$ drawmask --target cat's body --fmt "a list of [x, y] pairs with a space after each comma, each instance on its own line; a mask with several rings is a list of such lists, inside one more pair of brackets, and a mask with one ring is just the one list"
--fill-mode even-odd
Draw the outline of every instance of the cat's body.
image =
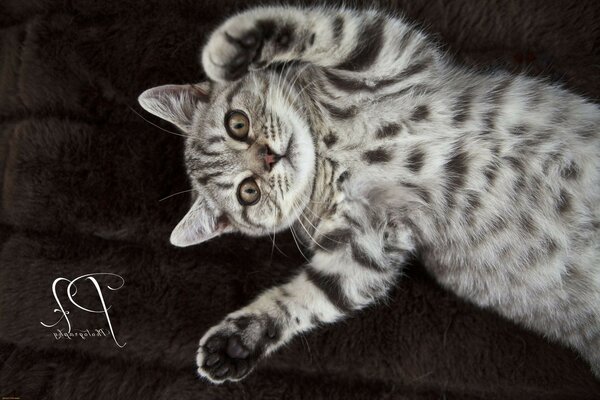
[[[547, 82], [520, 75], [475, 72], [453, 65], [425, 36], [402, 21], [374, 12], [317, 9], [259, 8], [230, 19], [214, 33], [203, 52], [203, 65], [210, 78], [224, 83], [201, 84], [187, 89], [173, 87], [152, 89], [139, 99], [146, 109], [177, 124], [187, 133], [186, 164], [199, 198], [173, 234], [172, 241], [179, 245], [193, 244], [234, 229], [254, 235], [271, 233], [294, 223], [314, 257], [291, 282], [263, 293], [255, 302], [231, 315], [204, 335], [198, 355], [199, 373], [215, 382], [242, 379], [259, 359], [299, 333], [341, 318], [384, 297], [410, 254], [415, 253], [440, 283], [460, 296], [577, 349], [600, 376], [600, 111], [597, 105]], [[241, 110], [251, 131], [241, 138], [225, 130], [231, 110]], [[301, 61], [275, 69], [246, 70], [286, 61]], [[250, 181], [250, 192], [239, 191]]]

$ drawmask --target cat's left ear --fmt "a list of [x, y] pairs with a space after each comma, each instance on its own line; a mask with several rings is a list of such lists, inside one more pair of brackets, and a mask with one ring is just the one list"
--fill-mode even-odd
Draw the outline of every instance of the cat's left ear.
[[224, 233], [232, 232], [234, 230], [227, 219], [206, 200], [199, 196], [193, 204], [188, 212], [173, 230], [170, 239], [171, 244], [180, 247], [185, 247], [201, 243]]
[[180, 85], [165, 85], [152, 88], [145, 91], [138, 97], [139, 104], [147, 111], [174, 124], [185, 132], [189, 131], [192, 125], [193, 117], [199, 103], [206, 103], [209, 101], [210, 87], [209, 81], [196, 84]]

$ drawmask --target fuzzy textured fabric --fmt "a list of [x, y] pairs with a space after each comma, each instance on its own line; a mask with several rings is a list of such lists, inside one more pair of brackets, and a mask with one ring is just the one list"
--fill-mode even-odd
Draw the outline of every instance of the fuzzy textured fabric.
[[[187, 193], [166, 197], [188, 189], [182, 158], [183, 138], [165, 133], [137, 115], [173, 132], [175, 128], [141, 111], [135, 99], [146, 88], [162, 84], [200, 81], [204, 78], [198, 62], [199, 49], [212, 29], [243, 5], [232, 0], [110, 1], [80, 0], [2, 0], [0, 14], [0, 396], [18, 396], [24, 399], [377, 399], [571, 399], [600, 398], [600, 385], [575, 353], [457, 298], [436, 285], [417, 264], [410, 267], [387, 304], [366, 310], [348, 320], [297, 339], [267, 360], [242, 383], [214, 386], [195, 377], [195, 351], [203, 332], [268, 287], [289, 277], [303, 260], [289, 234], [277, 235], [277, 245], [284, 254], [272, 249], [270, 240], [230, 236], [182, 250], [168, 244], [169, 233], [190, 205]], [[475, 2], [468, 0], [448, 1], [402, 0], [381, 3], [382, 8], [400, 11], [438, 37], [460, 61], [475, 66], [527, 71], [561, 81], [580, 94], [600, 99], [600, 2], [591, 0], [573, 2], [537, 0]], [[115, 273], [126, 279], [123, 289], [105, 294], [116, 335], [126, 346], [119, 349], [110, 337], [58, 341], [40, 322], [52, 323], [58, 319], [50, 286], [57, 277], [73, 278], [97, 271]], [[70, 309], [74, 328], [106, 328], [103, 316]], [[90, 286], [81, 284], [77, 297], [84, 306], [98, 307]]]

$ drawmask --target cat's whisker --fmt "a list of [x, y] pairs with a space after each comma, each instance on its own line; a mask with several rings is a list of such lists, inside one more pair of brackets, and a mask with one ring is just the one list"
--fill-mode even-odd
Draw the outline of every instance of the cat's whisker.
[[[297, 92], [296, 93], [292, 101], [292, 104], [297, 106], [297, 102], [301, 97], [302, 93], [307, 89], [313, 86], [314, 84], [314, 82], [309, 82], [309, 83], [305, 85]], [[301, 103], [301, 107], [299, 108], [303, 109], [305, 108], [305, 104], [303, 103]]]
[[[316, 234], [317, 232], [318, 234], [319, 230], [312, 222], [304, 213], [304, 211], [300, 211], [300, 212], [299, 216], [304, 217], [307, 222], [314, 228]], [[305, 207], [304, 210], [308, 210], [309, 212], [313, 214], [317, 221], [315, 222], [319, 223], [322, 221], [322, 217], [321, 217], [314, 212], [310, 207]], [[324, 234], [321, 234], [322, 237], [327, 239], [332, 242], [339, 244], [344, 244], [344, 243], [334, 239]]]
[[152, 122], [146, 118], [138, 112], [132, 107], [128, 106], [131, 111], [132, 111], [143, 120], [148, 123], [157, 128], [165, 132], [173, 135], [182, 137], [187, 138], [192, 138], [191, 136], [183, 134], [170, 131]]
[[[288, 257], [276, 244], [275, 242], [276, 236], [276, 225], [274, 222], [273, 227], [273, 236], [272, 240], [271, 259], [271, 263], [273, 257], [275, 247], [283, 256]], [[274, 206], [274, 216], [273, 220], [276, 221], [279, 213], [280, 212], [278, 208]], [[276, 197], [277, 196], [277, 192], [275, 192]]]
[[[309, 81], [307, 84], [302, 87], [297, 91], [296, 92], [294, 97], [292, 100], [292, 105], [297, 105], [297, 101], [300, 97], [303, 92], [308, 88], [313, 86], [316, 83], [313, 81]], [[304, 67], [297, 73], [297, 74], [292, 84], [289, 85], [290, 91], [291, 93], [291, 91], [295, 85], [296, 81], [300, 78], [301, 75], [308, 66], [308, 65]], [[301, 107], [303, 108], [305, 107], [304, 103], [301, 103]]]
[[158, 200], [160, 202], [164, 201], [165, 200], [180, 194], [192, 192], [197, 190], [193, 188], [192, 189], [186, 190], [171, 194], [165, 197]]
[[295, 231], [293, 226], [290, 226], [290, 231], [292, 234], [293, 239], [300, 253], [307, 262], [310, 263], [310, 260], [306, 256], [302, 250], [300, 244], [299, 245], [299, 240], [296, 235], [297, 235]]
[[287, 87], [287, 92], [286, 96], [290, 101], [290, 106], [297, 107], [304, 110], [305, 106], [302, 102], [300, 107], [298, 107], [297, 102], [300, 97], [301, 93], [307, 88], [314, 84], [312, 81], [307, 84], [303, 87], [302, 87], [294, 93], [292, 92], [295, 88], [295, 84], [302, 74], [307, 67], [308, 66], [304, 66], [300, 71], [297, 71], [296, 75], [291, 83]]
[[[326, 251], [327, 251], [319, 242], [315, 240], [313, 236], [302, 222], [301, 218], [298, 218], [297, 221], [301, 226], [306, 233], [310, 240], [316, 244], [317, 246]], [[302, 211], [294, 201], [293, 205], [297, 212], [299, 216], [300, 217], [304, 217], [308, 222], [308, 218], [304, 215]], [[316, 232], [316, 227], [315, 230]]]
[[329, 204], [327, 203], [329, 202], [321, 201], [312, 200], [309, 196], [302, 193], [297, 194], [300, 196], [303, 196], [303, 199], [309, 203], [316, 204]]

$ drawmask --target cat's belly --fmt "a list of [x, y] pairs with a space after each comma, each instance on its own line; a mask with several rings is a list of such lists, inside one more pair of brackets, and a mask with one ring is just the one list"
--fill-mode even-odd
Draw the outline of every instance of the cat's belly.
[[425, 251], [421, 255], [425, 267], [439, 283], [459, 296], [482, 307], [490, 308], [502, 315], [524, 326], [580, 349], [587, 348], [600, 345], [600, 253], [596, 244], [584, 248], [578, 248], [579, 254], [572, 254], [567, 250], [557, 250], [555, 254], [543, 254], [529, 264], [519, 262], [520, 257], [499, 262], [493, 258], [486, 258], [485, 252], [478, 252], [471, 249], [456, 251], [452, 249]]

